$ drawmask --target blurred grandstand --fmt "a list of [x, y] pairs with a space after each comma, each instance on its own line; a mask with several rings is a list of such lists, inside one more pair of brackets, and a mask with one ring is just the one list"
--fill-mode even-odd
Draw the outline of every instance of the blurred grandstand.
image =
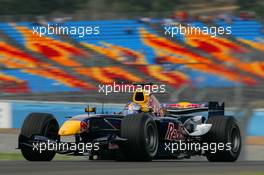
[[[161, 97], [161, 100], [188, 100], [193, 101], [218, 100], [227, 101], [231, 105], [243, 102], [253, 102], [262, 105], [261, 101], [264, 96], [264, 63], [263, 59], [264, 45], [263, 25], [259, 19], [249, 13], [232, 14], [234, 12], [223, 13], [221, 8], [218, 13], [215, 9], [213, 15], [200, 15], [197, 11], [190, 13], [179, 11], [165, 18], [155, 18], [151, 17], [104, 20], [90, 20], [89, 18], [80, 20], [74, 16], [60, 20], [60, 26], [100, 26], [100, 35], [94, 35], [86, 37], [80, 37], [73, 35], [48, 35], [43, 37], [33, 34], [32, 26], [44, 26], [48, 23], [55, 25], [56, 20], [44, 21], [30, 20], [8, 21], [5, 17], [0, 24], [0, 92], [1, 99], [44, 100], [66, 101], [125, 102], [128, 94], [112, 94], [107, 96], [98, 93], [98, 84], [110, 84], [114, 82], [154, 82], [167, 85], [167, 93]], [[195, 26], [232, 26], [232, 36], [212, 37], [205, 35], [179, 35], [174, 38], [164, 35], [163, 24], [168, 21], [172, 23], [191, 24]]]

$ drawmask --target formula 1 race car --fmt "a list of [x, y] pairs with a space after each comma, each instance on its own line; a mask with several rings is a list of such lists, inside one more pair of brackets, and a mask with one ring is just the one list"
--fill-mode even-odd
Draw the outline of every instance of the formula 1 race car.
[[[108, 114], [95, 114], [96, 109], [89, 107], [85, 109], [86, 113], [72, 117], [63, 124], [60, 128], [57, 121], [52, 114], [44, 113], [32, 113], [28, 115], [23, 124], [18, 141], [18, 147], [21, 151], [25, 159], [32, 161], [48, 161], [52, 160], [56, 153], [71, 155], [79, 155], [88, 156], [90, 160], [97, 159], [109, 160], [150, 161], [154, 159], [174, 159], [189, 158], [193, 156], [205, 156], [211, 162], [220, 161], [230, 162], [238, 159], [241, 148], [241, 137], [238, 125], [234, 117], [225, 115], [224, 105], [217, 102], [195, 103], [182, 102], [178, 103], [161, 104], [157, 99], [153, 93], [147, 93], [144, 91], [135, 91], [133, 95], [133, 101], [124, 106], [124, 110], [118, 113]], [[62, 142], [62, 137], [73, 136], [74, 142]], [[86, 145], [85, 149], [80, 152], [79, 144]], [[63, 148], [58, 147], [63, 143]], [[52, 145], [43, 146], [48, 143]], [[73, 148], [68, 146], [74, 146]], [[52, 149], [47, 148], [52, 147]]]

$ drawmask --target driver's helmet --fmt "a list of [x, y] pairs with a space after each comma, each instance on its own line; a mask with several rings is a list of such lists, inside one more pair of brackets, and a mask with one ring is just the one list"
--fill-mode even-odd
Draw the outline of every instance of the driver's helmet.
[[127, 115], [137, 113], [139, 113], [139, 111], [141, 107], [139, 104], [132, 102], [130, 102], [126, 104], [123, 111], [123, 115]]

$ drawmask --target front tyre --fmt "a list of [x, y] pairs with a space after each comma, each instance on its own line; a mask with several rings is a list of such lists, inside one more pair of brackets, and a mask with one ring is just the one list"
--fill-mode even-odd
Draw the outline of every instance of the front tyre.
[[237, 123], [234, 117], [224, 116], [214, 116], [208, 118], [207, 123], [212, 124], [212, 128], [210, 130], [204, 137], [205, 142], [209, 144], [217, 144], [215, 145], [223, 144], [225, 145], [224, 150], [220, 150], [218, 148], [214, 154], [212, 150], [206, 151], [205, 154], [208, 160], [212, 162], [232, 162], [237, 160], [239, 156], [241, 148], [241, 136], [239, 128]]
[[42, 151], [41, 153], [37, 150], [33, 150], [33, 147], [32, 147], [28, 145], [32, 145], [31, 141], [32, 139], [35, 135], [42, 136], [46, 137], [52, 140], [59, 140], [58, 132], [59, 128], [58, 122], [57, 121], [53, 116], [53, 115], [45, 113], [30, 113], [24, 121], [19, 138], [19, 146], [21, 150], [21, 152], [24, 158], [29, 161], [51, 161], [54, 157], [56, 153], [55, 151]]
[[141, 113], [139, 114], [134, 114], [126, 116], [122, 121], [121, 126], [121, 137], [127, 139], [127, 142], [121, 146], [122, 151], [125, 156], [125, 159], [139, 161], [151, 161], [156, 154], [158, 149], [158, 133], [156, 124], [152, 117], [149, 114], [145, 113]]

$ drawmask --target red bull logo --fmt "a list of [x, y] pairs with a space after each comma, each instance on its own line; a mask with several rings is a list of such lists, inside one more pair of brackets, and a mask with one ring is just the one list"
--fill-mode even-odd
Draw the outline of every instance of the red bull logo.
[[197, 104], [186, 102], [179, 102], [181, 103], [172, 104], [168, 104], [168, 107], [179, 108], [197, 108], [201, 107], [201, 104]]
[[80, 131], [82, 132], [86, 132], [88, 130], [89, 126], [89, 122], [81, 121], [80, 124]]
[[184, 130], [181, 126], [177, 125], [175, 127], [175, 124], [171, 122], [170, 121], [167, 128], [166, 137], [165, 135], [165, 140], [171, 140], [169, 141], [176, 140], [184, 140], [184, 137], [185, 139], [183, 132], [184, 134]]

